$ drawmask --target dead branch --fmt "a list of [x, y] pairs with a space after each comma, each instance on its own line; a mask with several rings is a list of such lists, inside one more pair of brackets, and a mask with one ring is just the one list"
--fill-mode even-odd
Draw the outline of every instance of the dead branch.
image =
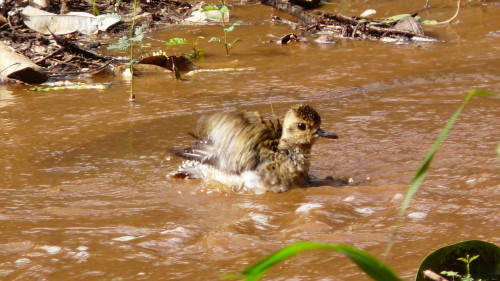
[[299, 19], [307, 26], [314, 25], [318, 24], [318, 20], [315, 16], [310, 13], [304, 11], [301, 7], [296, 5], [292, 5], [288, 3], [282, 2], [279, 0], [261, 0], [261, 3], [275, 8], [279, 10], [287, 13]]
[[430, 270], [424, 270], [423, 273], [425, 277], [430, 279], [434, 281], [448, 281], [447, 279], [436, 273]]

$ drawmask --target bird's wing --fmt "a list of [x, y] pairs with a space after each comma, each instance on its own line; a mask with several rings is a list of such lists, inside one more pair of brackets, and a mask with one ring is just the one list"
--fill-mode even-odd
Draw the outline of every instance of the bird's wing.
[[260, 161], [263, 150], [274, 149], [278, 140], [276, 130], [271, 128], [260, 120], [257, 115], [249, 114], [239, 111], [234, 110], [217, 113], [200, 120], [201, 135], [205, 136], [199, 139], [193, 146], [186, 149], [181, 153], [175, 153], [179, 156], [205, 164], [213, 166], [215, 168], [228, 173], [234, 173], [239, 174], [244, 171], [254, 170]]

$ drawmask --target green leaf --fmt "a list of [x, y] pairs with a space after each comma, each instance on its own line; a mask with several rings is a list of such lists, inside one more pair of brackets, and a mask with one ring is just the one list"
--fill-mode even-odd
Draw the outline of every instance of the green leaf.
[[480, 256], [478, 255], [476, 255], [474, 256], [469, 259], [469, 263], [475, 260]]
[[435, 272], [459, 272], [466, 273], [466, 264], [457, 261], [457, 259], [466, 260], [463, 257], [467, 255], [479, 255], [478, 260], [470, 264], [470, 272], [475, 279], [490, 280], [495, 280], [494, 278], [498, 271], [498, 267], [500, 264], [500, 247], [492, 243], [479, 240], [470, 240], [446, 246], [431, 253], [422, 261], [415, 279], [417, 281], [429, 281], [423, 276], [422, 272], [429, 269]]
[[209, 5], [204, 7], [200, 10], [203, 12], [204, 12], [212, 10], [219, 10], [219, 8], [217, 6], [213, 5]]
[[115, 45], [110, 45], [106, 48], [109, 50], [126, 50], [128, 47], [129, 46]]
[[119, 14], [115, 13], [108, 13], [106, 14], [100, 15], [99, 19], [102, 21], [103, 20], [109, 18], [117, 19], [121, 21], [123, 19]]
[[109, 45], [107, 48], [107, 49], [112, 50], [116, 49], [121, 50], [125, 50], [130, 46], [130, 42], [128, 37], [127, 36], [123, 36], [118, 40], [118, 44], [114, 45]]
[[246, 276], [245, 280], [250, 281], [259, 280], [265, 273], [270, 268], [283, 260], [305, 251], [316, 250], [320, 249], [340, 252], [344, 254], [348, 257], [362, 269], [372, 278], [379, 281], [401, 281], [401, 279], [385, 264], [376, 258], [363, 251], [344, 244], [332, 244], [306, 241], [302, 241], [290, 245], [253, 264], [244, 270], [241, 275]]
[[220, 10], [219, 10], [222, 15], [224, 15], [224, 14], [229, 12], [229, 11], [228, 7], [224, 5], [224, 6], [221, 7]]
[[205, 50], [203, 49], [198, 49], [195, 53], [195, 51], [186, 52], [182, 53], [182, 55], [195, 59], [197, 59], [203, 57], [205, 53]]
[[95, 0], [93, 0], [92, 3], [92, 5], [93, 15], [96, 16], [100, 15], [100, 12], [95, 2]]
[[435, 25], [439, 24], [439, 22], [435, 20], [429, 20], [423, 19], [420, 21], [422, 25]]
[[421, 23], [424, 25], [435, 25], [439, 24], [439, 22], [435, 20], [423, 20]]
[[171, 46], [182, 45], [188, 44], [188, 43], [187, 39], [183, 38], [171, 38], [168, 43], [166, 43], [167, 46]]
[[207, 41], [210, 43], [215, 42], [220, 43], [221, 42], [220, 38], [214, 37], [211, 38]]
[[196, 40], [197, 39], [198, 40], [202, 40], [206, 38], [203, 36], [197, 36]]
[[201, 57], [199, 56], [203, 57], [204, 56], [206, 52], [205, 49], [201, 48], [199, 50], [198, 48], [197, 54], [198, 52], [198, 57]]
[[400, 20], [405, 17], [410, 16], [412, 15], [410, 14], [401, 14], [393, 16], [392, 16], [383, 20], [383, 23], [392, 23]]
[[419, 188], [425, 177], [431, 163], [438, 149], [448, 134], [457, 119], [469, 101], [475, 96], [498, 96], [500, 95], [477, 89], [470, 91], [464, 99], [458, 109], [454, 113], [437, 138], [418, 169], [416, 171], [410, 183], [409, 187], [401, 205], [399, 215], [399, 219], [393, 231], [392, 237], [386, 249], [386, 253], [389, 253], [398, 231], [403, 216], [409, 205], [410, 201]]
[[244, 24], [243, 23], [242, 21], [237, 21], [239, 22], [236, 22], [230, 25], [229, 27], [225, 28], [226, 33], [227, 32], [230, 32], [234, 30], [235, 26], [240, 25]]
[[458, 274], [458, 272], [450, 271], [443, 271], [439, 273], [442, 275], [451, 276], [449, 277], [457, 276]]
[[143, 29], [147, 26], [143, 24], [144, 25], [139, 26], [135, 28], [134, 33], [135, 36], [139, 36], [144, 34], [143, 31]]
[[166, 52], [162, 50], [158, 50], [160, 51], [156, 51], [151, 54], [154, 56], [158, 56], [162, 55], [164, 56], [168, 56]]
[[141, 34], [137, 35], [135, 37], [129, 38], [130, 41], [139, 42], [143, 40], [144, 34]]

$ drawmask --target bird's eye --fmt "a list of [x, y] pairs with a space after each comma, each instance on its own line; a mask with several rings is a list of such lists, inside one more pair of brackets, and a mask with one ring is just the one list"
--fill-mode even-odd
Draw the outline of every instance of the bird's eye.
[[304, 131], [302, 130], [306, 130], [307, 129], [307, 125], [303, 123], [298, 123], [297, 126], [298, 129]]

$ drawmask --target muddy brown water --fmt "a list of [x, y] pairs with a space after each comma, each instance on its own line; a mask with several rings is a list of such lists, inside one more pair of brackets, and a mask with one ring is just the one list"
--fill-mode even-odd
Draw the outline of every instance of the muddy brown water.
[[[426, 28], [427, 32], [442, 42], [431, 44], [396, 45], [377, 42], [338, 39], [336, 45], [296, 44], [283, 46], [262, 43], [292, 31], [289, 27], [270, 23], [271, 8], [254, 5], [234, 8], [234, 16], [250, 25], [237, 27], [230, 36], [243, 39], [226, 58], [220, 46], [204, 44], [208, 57], [197, 66], [209, 68], [251, 68], [244, 71], [200, 73], [179, 82], [164, 74], [148, 74], [136, 79], [137, 103], [130, 105], [127, 100], [129, 83], [120, 77], [111, 78], [114, 83], [108, 90], [29, 92], [29, 86], [15, 85], [0, 86], [0, 181], [0, 280], [214, 280], [226, 273], [236, 272], [273, 251], [295, 241], [310, 240], [353, 245], [382, 258], [405, 280], [413, 280], [420, 261], [435, 248], [467, 239], [482, 239], [499, 244], [500, 164], [495, 152], [500, 140], [500, 99], [476, 98], [469, 104], [438, 153], [427, 178], [411, 203], [393, 250], [388, 257], [382, 257], [410, 178], [444, 125], [470, 89], [476, 88], [500, 92], [500, 36], [487, 33], [500, 30], [500, 5], [495, 1], [487, 6], [464, 6], [458, 24]], [[339, 140], [319, 140], [313, 150], [312, 175], [352, 178], [353, 184], [340, 188], [322, 187], [294, 190], [281, 194], [241, 195], [209, 189], [199, 180], [185, 181], [165, 178], [181, 161], [166, 154], [167, 147], [185, 147], [192, 141], [185, 132], [194, 131], [199, 116], [232, 107], [261, 112], [267, 117], [282, 116], [289, 106], [301, 102], [310, 103], [321, 113], [324, 128], [340, 135]], [[275, 267], [265, 276], [265, 280], [369, 280], [350, 260], [335, 253], [318, 251], [300, 255]], [[378, 10], [381, 17], [419, 9], [423, 2], [401, 1], [342, 1], [326, 5], [323, 10], [357, 15], [369, 7]], [[171, 37], [213, 36], [218, 34], [219, 28], [178, 26], [152, 35], [146, 41], [158, 48]], [[442, 2], [439, 8], [424, 12], [421, 16], [444, 19], [454, 12], [454, 3]], [[109, 77], [80, 78], [83, 82], [107, 82]]]

